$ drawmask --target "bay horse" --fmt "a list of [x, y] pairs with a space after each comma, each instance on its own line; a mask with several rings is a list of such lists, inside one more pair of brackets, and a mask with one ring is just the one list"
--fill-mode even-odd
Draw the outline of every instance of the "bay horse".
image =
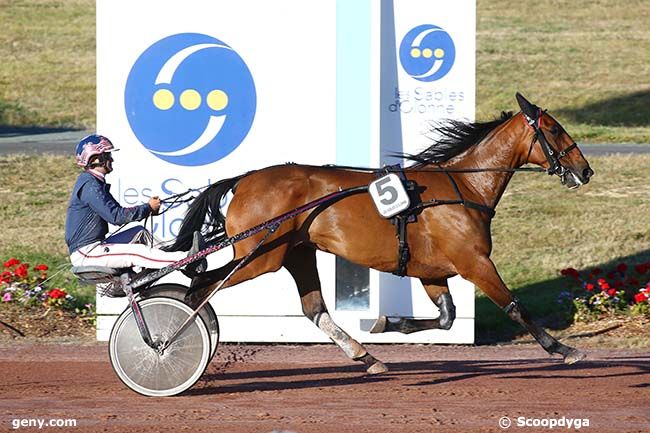
[[[495, 209], [515, 171], [528, 163], [538, 165], [550, 174], [558, 175], [563, 185], [574, 188], [587, 183], [594, 173], [573, 140], [555, 119], [517, 93], [516, 97], [521, 110], [518, 114], [504, 113], [495, 121], [469, 123], [453, 121], [436, 130], [442, 138], [417, 155], [401, 155], [415, 163], [403, 170], [407, 179], [416, 183], [422, 201], [432, 205], [420, 209], [416, 221], [410, 224], [407, 235], [411, 253], [404, 275], [420, 279], [429, 298], [440, 310], [439, 318], [431, 319], [402, 318], [397, 323], [380, 316], [371, 332], [412, 332], [428, 329], [450, 329], [455, 318], [455, 309], [446, 280], [458, 274], [477, 286], [512, 319], [525, 327], [549, 354], [560, 354], [569, 365], [583, 358], [583, 353], [561, 343], [532, 321], [525, 308], [508, 289], [490, 258], [492, 247], [490, 228]], [[316, 265], [316, 250], [329, 252], [359, 265], [385, 272], [394, 272], [399, 265], [395, 229], [388, 220], [379, 215], [368, 193], [358, 193], [313, 209], [283, 223], [251, 257], [249, 262], [227, 279], [224, 288], [285, 267], [294, 279], [301, 299], [303, 313], [324, 332], [353, 360], [364, 362], [370, 375], [385, 372], [387, 367], [332, 321], [324, 301]], [[269, 167], [219, 181], [200, 194], [187, 211], [172, 250], [188, 249], [192, 233], [201, 229], [210, 242], [217, 242], [335, 191], [372, 183], [379, 170], [288, 164]], [[234, 244], [234, 260], [223, 267], [196, 275], [186, 296], [187, 303], [195, 307], [212, 295], [213, 290], [260, 241], [265, 234], [260, 233]], [[234, 194], [225, 218], [220, 209], [221, 199], [231, 190]]]

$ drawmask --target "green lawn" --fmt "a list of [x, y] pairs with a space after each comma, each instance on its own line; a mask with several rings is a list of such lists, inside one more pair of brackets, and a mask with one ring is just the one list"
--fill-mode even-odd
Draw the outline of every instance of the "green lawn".
[[91, 0], [0, 0], [0, 80], [0, 126], [33, 126], [93, 128], [95, 124], [95, 2]]

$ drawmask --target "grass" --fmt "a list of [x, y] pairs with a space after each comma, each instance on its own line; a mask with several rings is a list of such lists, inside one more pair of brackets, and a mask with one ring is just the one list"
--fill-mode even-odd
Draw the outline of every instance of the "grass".
[[93, 127], [95, 123], [95, 1], [89, 0], [0, 0], [0, 60], [0, 125], [8, 126]]
[[69, 290], [84, 303], [94, 300], [94, 288], [81, 287], [74, 276], [69, 271], [68, 253], [63, 236], [66, 208], [70, 189], [78, 172], [77, 168], [69, 158], [50, 156], [0, 156], [0, 221], [2, 221], [2, 234], [0, 238], [0, 259], [2, 263], [13, 256], [32, 266], [45, 262], [50, 268], [49, 276], [52, 276], [60, 270], [62, 271], [50, 281], [49, 287], [62, 287]]
[[[577, 190], [570, 191], [560, 185], [557, 178], [539, 174], [516, 174], [497, 209], [497, 215], [493, 222], [494, 260], [505, 282], [528, 307], [536, 318], [552, 317], [557, 313], [556, 298], [565, 285], [558, 271], [569, 266], [579, 269], [595, 266], [605, 267], [624, 261], [631, 263], [650, 261], [650, 186], [646, 181], [650, 155], [594, 157], [589, 161], [596, 174], [590, 183]], [[93, 288], [78, 287], [74, 278], [67, 270], [67, 251], [63, 238], [64, 221], [69, 191], [78, 172], [70, 158], [53, 156], [0, 156], [0, 215], [3, 225], [0, 241], [0, 261], [14, 256], [31, 264], [44, 262], [55, 267], [60, 265], [66, 268], [55, 283], [86, 299], [94, 295]], [[523, 331], [480, 293], [477, 299], [477, 332], [479, 339], [510, 338]]]
[[[650, 27], [646, 24], [650, 11], [650, 2], [642, 0], [619, 1], [615, 0], [556, 0], [544, 2], [525, 0], [514, 3], [506, 0], [477, 0], [477, 119], [492, 118], [502, 110], [516, 110], [514, 93], [519, 90], [532, 100], [557, 115], [576, 140], [583, 142], [619, 142], [650, 143], [650, 119], [647, 108], [650, 104], [650, 50], [646, 49], [650, 41]], [[95, 2], [91, 0], [0, 0], [0, 59], [0, 126], [47, 126], [95, 129]]]
[[558, 116], [577, 141], [584, 142], [625, 142], [650, 143], [650, 118], [647, 107], [650, 103], [650, 50], [640, 48], [650, 43], [650, 27], [646, 24], [650, 11], [650, 3], [642, 0], [619, 2], [615, 0], [583, 0], [535, 2], [527, 0], [515, 3], [504, 0], [477, 0], [477, 118], [491, 117], [494, 112], [507, 107], [515, 108], [512, 96], [517, 89]]

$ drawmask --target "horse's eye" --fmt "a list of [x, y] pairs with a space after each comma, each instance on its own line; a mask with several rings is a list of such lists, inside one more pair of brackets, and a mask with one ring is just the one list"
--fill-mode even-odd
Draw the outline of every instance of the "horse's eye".
[[553, 136], [557, 136], [558, 135], [560, 130], [559, 129], [556, 125], [554, 125], [550, 128], [550, 132]]

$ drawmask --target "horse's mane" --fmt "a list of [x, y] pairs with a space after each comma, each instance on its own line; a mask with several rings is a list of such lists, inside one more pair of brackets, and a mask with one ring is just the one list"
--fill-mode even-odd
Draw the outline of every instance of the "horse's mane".
[[445, 162], [469, 149], [478, 143], [491, 131], [504, 123], [513, 116], [512, 112], [502, 112], [500, 118], [491, 121], [481, 122], [466, 122], [455, 120], [448, 120], [436, 127], [432, 128], [431, 132], [437, 137], [442, 137], [426, 149], [417, 154], [399, 153], [395, 153], [391, 155], [413, 161], [423, 165], [426, 164]]

